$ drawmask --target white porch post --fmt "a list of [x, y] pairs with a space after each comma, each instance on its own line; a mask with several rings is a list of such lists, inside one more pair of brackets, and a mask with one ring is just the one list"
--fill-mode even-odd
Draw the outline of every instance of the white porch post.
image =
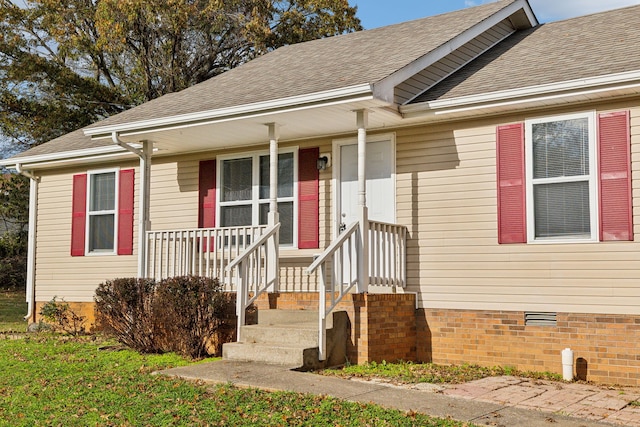
[[146, 255], [147, 249], [146, 245], [147, 241], [146, 233], [150, 227], [149, 221], [150, 189], [151, 161], [153, 149], [153, 143], [149, 141], [143, 141], [143, 145], [140, 155], [140, 179], [139, 215], [138, 224], [139, 229], [138, 242], [138, 277], [143, 278], [147, 276], [147, 259]]
[[361, 245], [360, 244], [361, 255], [358, 267], [358, 293], [365, 293], [368, 291], [369, 279], [369, 243], [368, 220], [368, 210], [366, 202], [366, 154], [367, 126], [368, 114], [366, 110], [356, 110], [357, 117], [358, 139], [358, 201]]
[[[270, 197], [268, 217], [268, 225], [273, 226], [279, 222], [279, 217], [277, 200], [278, 196], [278, 140], [277, 127], [276, 123], [267, 123], [270, 145]], [[269, 289], [270, 292], [278, 292], [279, 282], [279, 232], [277, 232], [274, 239], [270, 239], [267, 243], [267, 264], [268, 274], [267, 279], [270, 284]]]

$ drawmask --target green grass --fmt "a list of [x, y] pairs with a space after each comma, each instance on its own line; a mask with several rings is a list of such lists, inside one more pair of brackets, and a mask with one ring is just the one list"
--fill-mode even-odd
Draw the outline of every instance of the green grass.
[[344, 377], [378, 378], [397, 383], [409, 384], [422, 383], [462, 383], [492, 376], [510, 375], [537, 379], [558, 380], [562, 379], [561, 375], [547, 372], [530, 372], [520, 371], [512, 367], [483, 367], [470, 364], [445, 366], [428, 363], [424, 364], [407, 362], [389, 363], [385, 362], [377, 363], [373, 362], [367, 364], [346, 366], [340, 369], [328, 369], [320, 372], [325, 375]]
[[23, 289], [22, 291], [0, 291], [0, 332], [22, 332], [26, 331], [27, 325], [23, 318], [27, 313], [27, 304], [25, 300], [25, 293]]
[[462, 426], [466, 424], [445, 420], [439, 420], [416, 414], [384, 409], [378, 406], [345, 402], [332, 398], [285, 392], [272, 393], [249, 389], [238, 389], [231, 386], [207, 387], [203, 385], [151, 374], [152, 371], [191, 363], [173, 354], [143, 356], [129, 350], [107, 351], [98, 348], [106, 343], [95, 337], [72, 339], [43, 333], [16, 340], [0, 340], [0, 426], [41, 426], [45, 425], [84, 426], [89, 425], [148, 426], [194, 425], [273, 426], [301, 425], [380, 426]]

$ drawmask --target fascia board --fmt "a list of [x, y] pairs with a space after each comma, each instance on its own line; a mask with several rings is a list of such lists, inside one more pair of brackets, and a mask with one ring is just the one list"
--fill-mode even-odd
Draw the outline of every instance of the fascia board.
[[119, 124], [114, 125], [93, 127], [84, 130], [85, 136], [102, 136], [116, 132], [128, 132], [162, 128], [178, 125], [185, 125], [191, 122], [199, 122], [237, 116], [250, 115], [265, 111], [273, 112], [282, 109], [311, 104], [321, 104], [338, 100], [359, 97], [366, 95], [372, 95], [372, 87], [369, 83], [332, 90], [274, 100], [200, 112]]
[[405, 117], [418, 115], [421, 113], [458, 112], [484, 108], [502, 106], [512, 104], [520, 104], [535, 101], [560, 99], [579, 95], [595, 94], [611, 90], [627, 89], [640, 86], [640, 71], [629, 72], [595, 77], [528, 87], [443, 100], [428, 101], [409, 105], [400, 106], [401, 114]]
[[449, 41], [430, 52], [417, 59], [389, 76], [381, 80], [373, 85], [373, 92], [375, 97], [389, 102], [394, 102], [394, 88], [400, 84], [434, 63], [438, 61], [454, 51], [493, 27], [522, 9], [524, 10], [529, 18], [532, 27], [537, 25], [538, 23], [527, 1], [521, 0], [513, 3], [455, 37]]
[[111, 156], [116, 155], [129, 154], [129, 152], [118, 146], [110, 145], [110, 146], [72, 151], [30, 156], [0, 160], [0, 166], [12, 168], [19, 164], [26, 168], [27, 166], [34, 167], [38, 165], [50, 164], [53, 162], [58, 165], [67, 162], [71, 163], [75, 160], [81, 159], [85, 159], [97, 156]]

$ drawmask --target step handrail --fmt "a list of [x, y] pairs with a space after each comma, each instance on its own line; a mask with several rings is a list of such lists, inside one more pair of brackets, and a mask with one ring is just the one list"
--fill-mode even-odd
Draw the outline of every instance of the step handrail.
[[[281, 224], [279, 222], [266, 229], [260, 237], [246, 248], [244, 252], [227, 265], [226, 270], [229, 282], [231, 283], [234, 269], [238, 270], [238, 282], [236, 298], [237, 330], [237, 341], [241, 341], [241, 326], [245, 325], [246, 310], [258, 297], [272, 286], [277, 291], [279, 271], [278, 252], [278, 234]], [[249, 298], [249, 291], [253, 291], [253, 296]], [[260, 263], [264, 258], [264, 265]]]
[[314, 261], [307, 269], [307, 274], [312, 274], [319, 266], [321, 264], [326, 261], [326, 259], [333, 255], [339, 248], [350, 236], [357, 227], [358, 229], [359, 222], [355, 221], [342, 232], [339, 237], [332, 242]]
[[[351, 246], [351, 240], [354, 235], [361, 240], [360, 221], [355, 221], [346, 228], [318, 257], [306, 270], [308, 274], [312, 274], [320, 267], [319, 300], [319, 329], [318, 333], [319, 357], [321, 361], [326, 359], [326, 318], [343, 298], [358, 282], [359, 278], [358, 276], [359, 268], [356, 269], [356, 275], [355, 280], [349, 280], [345, 287], [343, 284], [342, 271], [338, 275], [341, 277], [338, 289], [336, 289], [336, 281], [332, 279], [328, 290], [327, 288], [326, 265], [329, 260], [333, 260], [334, 278], [336, 275], [336, 265], [341, 266], [341, 262], [336, 262], [335, 256], [338, 251], [343, 258], [345, 242]], [[353, 248], [350, 247], [346, 250], [351, 250], [355, 249], [355, 259], [352, 259], [350, 252], [348, 258], [350, 271], [353, 271], [353, 262], [357, 267], [361, 261], [362, 256], [360, 245], [356, 244]], [[331, 304], [327, 309], [327, 292], [330, 292]]]

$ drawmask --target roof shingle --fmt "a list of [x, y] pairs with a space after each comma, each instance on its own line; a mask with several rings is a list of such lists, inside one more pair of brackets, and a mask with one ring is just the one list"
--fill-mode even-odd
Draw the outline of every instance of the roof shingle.
[[640, 5], [541, 25], [528, 30], [518, 32], [478, 58], [447, 79], [415, 99], [414, 103], [455, 98], [554, 83], [631, 71], [640, 70], [640, 56], [634, 52], [640, 44]]

